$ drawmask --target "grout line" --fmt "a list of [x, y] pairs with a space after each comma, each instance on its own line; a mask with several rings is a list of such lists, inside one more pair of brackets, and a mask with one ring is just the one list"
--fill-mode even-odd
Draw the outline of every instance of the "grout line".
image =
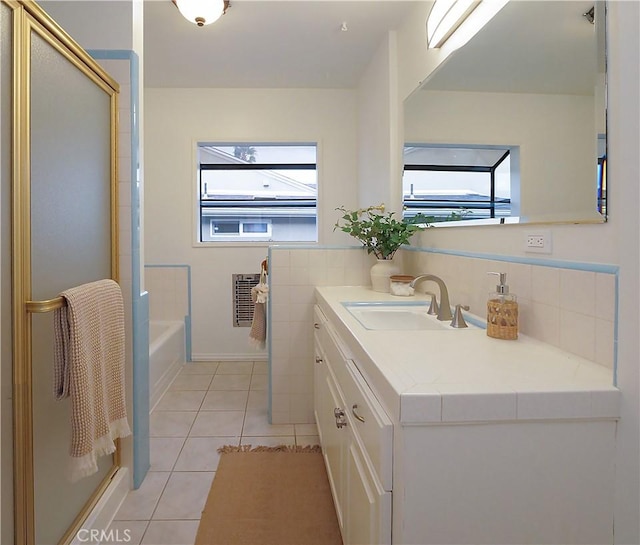
[[[151, 522], [193, 521], [201, 519], [153, 519], [160, 502], [174, 473], [176, 473], [175, 468], [180, 457], [183, 452], [194, 425], [200, 414], [203, 411], [202, 406], [209, 391], [245, 391], [243, 390], [211, 390], [210, 388], [214, 378], [218, 375], [219, 365], [213, 375], [199, 407], [196, 411], [169, 411], [172, 412], [197, 412], [184, 437], [165, 437], [169, 438], [184, 439], [179, 452], [169, 471], [160, 471], [160, 472], [169, 474], [167, 480], [160, 493], [149, 518], [139, 522], [146, 522], [145, 528], [142, 534], [141, 542], [143, 541], [149, 529]], [[251, 392], [251, 381], [254, 375], [255, 362], [253, 362], [247, 394], [247, 399], [245, 404], [242, 428], [239, 437], [234, 435], [233, 438], [238, 437], [238, 445], [242, 444], [242, 439], [249, 436], [244, 436], [244, 428], [248, 409], [249, 399]], [[214, 473], [214, 479], [216, 470], [202, 470], [203, 473]], [[295, 427], [294, 425], [294, 443], [296, 445]], [[168, 390], [168, 389], [158, 401], [159, 404]], [[227, 437], [225, 436], [210, 436], [213, 437]], [[187, 470], [190, 472], [198, 472], [193, 470]], [[186, 374], [182, 376], [193, 375], [191, 374]], [[226, 375], [222, 372], [221, 376]], [[247, 373], [238, 373], [242, 375]]]

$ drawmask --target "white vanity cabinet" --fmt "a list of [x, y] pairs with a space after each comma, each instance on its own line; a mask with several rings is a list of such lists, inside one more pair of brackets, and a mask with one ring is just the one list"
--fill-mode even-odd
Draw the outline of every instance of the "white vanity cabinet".
[[613, 544], [613, 522], [615, 441], [620, 394], [600, 366], [523, 336], [516, 342], [489, 339], [483, 329], [460, 331], [400, 331], [366, 330], [341, 303], [384, 297], [363, 287], [318, 287], [315, 311], [315, 410], [319, 433], [345, 545], [542, 544]]
[[314, 410], [344, 545], [382, 545], [391, 543], [391, 481], [392, 423], [345, 351], [340, 340], [330, 326], [321, 310], [316, 307], [314, 324], [315, 334]]

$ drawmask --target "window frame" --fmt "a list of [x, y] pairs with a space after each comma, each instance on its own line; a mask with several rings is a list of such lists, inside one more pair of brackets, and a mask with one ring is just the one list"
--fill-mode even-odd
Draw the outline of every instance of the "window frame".
[[[319, 222], [318, 203], [320, 199], [320, 168], [318, 159], [320, 155], [320, 145], [319, 141], [307, 140], [298, 142], [286, 141], [248, 141], [208, 140], [199, 139], [194, 142], [195, 167], [194, 200], [194, 247], [263, 247], [275, 244], [282, 245], [317, 244], [319, 240]], [[265, 203], [272, 203], [271, 209], [286, 208], [294, 205], [295, 209], [311, 208], [315, 209], [315, 223], [316, 235], [315, 240], [279, 240], [266, 237], [262, 241], [259, 234], [254, 236], [254, 240], [243, 240], [252, 235], [242, 236], [222, 235], [214, 240], [203, 240], [203, 209], [215, 207], [203, 205], [202, 193], [203, 187], [202, 172], [216, 170], [250, 171], [255, 170], [314, 170], [316, 174], [316, 192], [315, 199], [228, 199], [204, 200], [204, 202], [224, 204], [231, 211], [234, 207], [243, 208], [262, 208]], [[316, 163], [200, 163], [200, 147], [215, 146], [226, 147], [233, 146], [266, 147], [270, 146], [279, 147], [289, 146], [294, 147], [306, 146], [315, 148]], [[271, 222], [269, 218], [255, 221], [269, 221], [271, 230]]]

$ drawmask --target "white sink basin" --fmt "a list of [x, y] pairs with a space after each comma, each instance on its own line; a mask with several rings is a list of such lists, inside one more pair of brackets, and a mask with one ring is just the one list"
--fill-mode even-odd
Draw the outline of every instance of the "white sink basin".
[[370, 330], [456, 330], [452, 328], [449, 321], [439, 321], [435, 316], [427, 314], [428, 305], [422, 302], [406, 303], [355, 302], [342, 302], [343, 306], [358, 320], [363, 327]]

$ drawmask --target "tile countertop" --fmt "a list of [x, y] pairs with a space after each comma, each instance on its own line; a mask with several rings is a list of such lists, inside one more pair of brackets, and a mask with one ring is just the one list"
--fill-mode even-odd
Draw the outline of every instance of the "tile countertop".
[[345, 355], [354, 360], [365, 378], [392, 416], [403, 423], [468, 422], [612, 418], [619, 417], [619, 390], [613, 386], [613, 370], [523, 335], [511, 341], [488, 338], [485, 329], [399, 331], [368, 330], [343, 306], [342, 302], [387, 301], [392, 302], [427, 301], [421, 293], [407, 298], [376, 292], [366, 287], [316, 287], [317, 302], [348, 346]]

